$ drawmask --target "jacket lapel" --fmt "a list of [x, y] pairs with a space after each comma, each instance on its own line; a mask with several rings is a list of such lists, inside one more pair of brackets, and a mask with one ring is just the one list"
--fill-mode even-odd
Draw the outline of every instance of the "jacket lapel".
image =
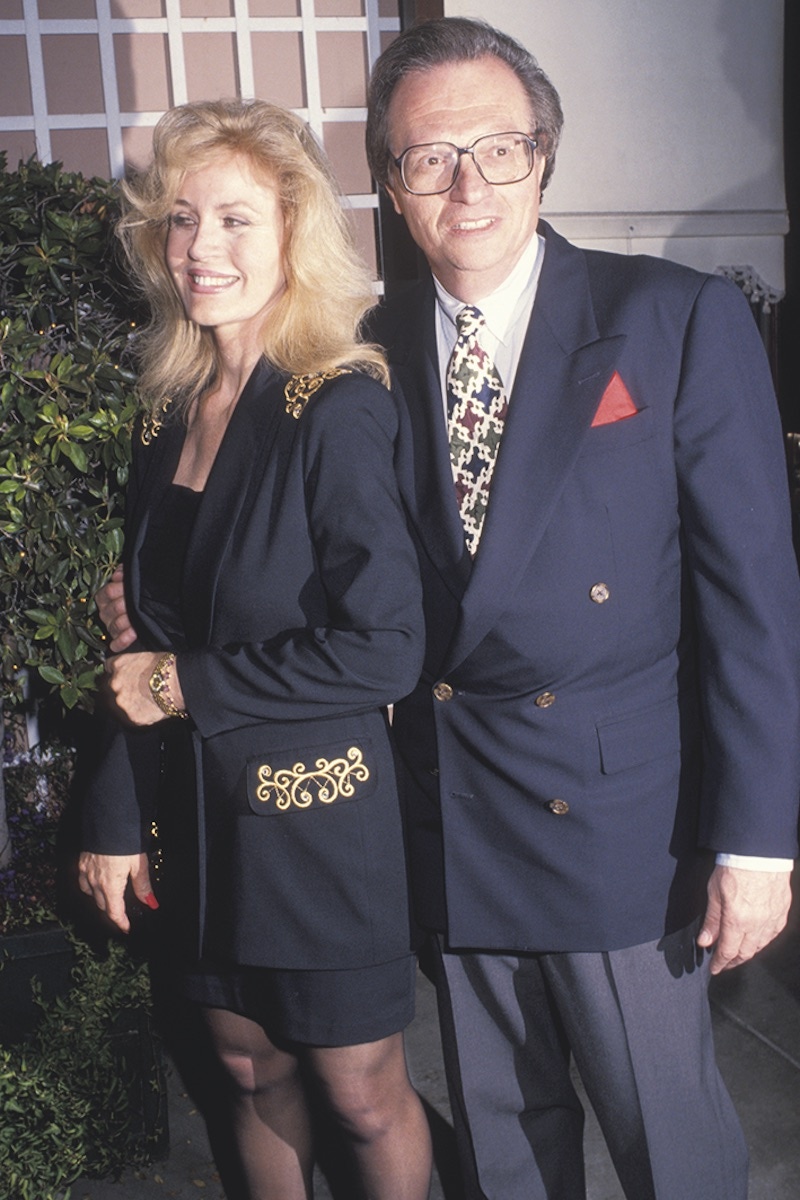
[[[163, 631], [140, 609], [141, 580], [139, 562], [139, 554], [147, 532], [150, 514], [160, 503], [164, 491], [173, 479], [178, 464], [187, 429], [181, 417], [177, 416], [161, 427], [154, 443], [146, 453], [148, 460], [139, 485], [135, 504], [126, 516], [126, 535], [125, 560], [126, 582], [134, 601], [137, 630], [155, 647], [163, 644]], [[140, 436], [137, 428], [133, 436]]]
[[444, 674], [463, 661], [501, 617], [508, 599], [530, 563], [580, 450], [624, 342], [624, 337], [600, 338], [594, 314], [584, 256], [544, 225], [540, 225], [548, 240], [531, 322], [521, 355], [492, 484], [491, 498], [478, 552], [462, 604], [460, 619], [444, 663]]

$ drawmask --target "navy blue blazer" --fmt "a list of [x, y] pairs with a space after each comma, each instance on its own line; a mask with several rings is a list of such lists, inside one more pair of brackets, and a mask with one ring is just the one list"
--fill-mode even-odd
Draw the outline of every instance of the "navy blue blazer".
[[[238, 401], [204, 491], [186, 557], [180, 600], [188, 648], [178, 652], [178, 673], [193, 727], [198, 812], [201, 946], [205, 953], [244, 964], [301, 968], [358, 967], [389, 960], [409, 951], [408, 899], [395, 763], [384, 709], [415, 686], [423, 657], [423, 623], [417, 563], [395, 477], [394, 454], [399, 421], [396, 402], [380, 384], [354, 372], [325, 383], [298, 415], [284, 397], [286, 377], [260, 364]], [[107, 853], [137, 853], [144, 845], [152, 808], [162, 724], [139, 732], [116, 729], [87, 796], [84, 848]], [[149, 519], [174, 476], [186, 432], [182, 421], [167, 422], [147, 447], [137, 435], [124, 550], [129, 610], [144, 648], [171, 648], [163, 629], [142, 610], [139, 556]]]
[[[790, 857], [795, 855], [800, 784], [800, 590], [792, 544], [782, 437], [766, 359], [747, 303], [733, 284], [665, 261], [578, 250], [541, 222], [547, 246], [537, 296], [516, 377], [480, 547], [473, 566], [465, 550], [451, 479], [436, 356], [433, 283], [429, 280], [383, 307], [373, 332], [388, 350], [408, 410], [401, 441], [401, 478], [420, 557], [428, 632], [425, 667], [420, 686], [396, 708], [395, 732], [413, 783], [407, 804], [415, 905], [422, 922], [446, 930], [452, 947], [554, 951], [596, 951], [643, 943], [691, 919], [700, 910], [711, 851]], [[639, 411], [625, 420], [591, 427], [602, 396], [616, 370]]]

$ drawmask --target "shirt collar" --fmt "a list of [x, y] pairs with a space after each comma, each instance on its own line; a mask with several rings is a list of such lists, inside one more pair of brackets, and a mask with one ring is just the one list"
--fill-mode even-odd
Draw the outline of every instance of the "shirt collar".
[[[545, 241], [541, 235], [535, 234], [510, 274], [497, 289], [479, 301], [477, 306], [484, 315], [488, 329], [500, 343], [505, 344], [511, 336], [521, 311], [532, 302], [536, 289], [543, 259]], [[454, 327], [457, 313], [465, 306], [465, 302], [452, 296], [434, 276], [434, 281], [440, 310]]]

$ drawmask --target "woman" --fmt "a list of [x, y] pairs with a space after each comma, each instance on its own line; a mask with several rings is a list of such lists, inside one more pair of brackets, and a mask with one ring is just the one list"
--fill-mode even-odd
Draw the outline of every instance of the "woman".
[[[147, 411], [134, 439], [125, 554], [126, 600], [139, 641], [107, 662], [108, 687], [121, 718], [89, 789], [80, 885], [122, 930], [130, 928], [126, 903], [163, 907], [186, 996], [200, 1006], [231, 1088], [233, 1132], [250, 1199], [310, 1197], [312, 1158], [304, 1078], [318, 1085], [355, 1157], [365, 1196], [382, 1200], [420, 1200], [428, 1194], [430, 1151], [426, 1119], [406, 1074], [401, 1031], [412, 1017], [413, 993], [401, 824], [385, 706], [412, 689], [420, 669], [423, 635], [417, 571], [392, 468], [397, 415], [380, 352], [357, 341], [356, 330], [371, 301], [368, 277], [354, 253], [327, 166], [311, 135], [294, 115], [264, 102], [216, 102], [181, 106], [164, 115], [155, 130], [153, 166], [126, 189], [127, 209], [119, 228], [132, 266], [151, 304], [153, 321], [142, 339], [140, 390]], [[163, 880], [153, 895], [146, 851], [156, 791]]]

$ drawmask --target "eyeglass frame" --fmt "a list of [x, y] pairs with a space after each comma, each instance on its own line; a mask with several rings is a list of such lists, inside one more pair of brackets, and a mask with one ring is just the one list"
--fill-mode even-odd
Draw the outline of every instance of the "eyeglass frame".
[[[401, 185], [409, 195], [425, 196], [440, 195], [451, 190], [457, 181], [460, 170], [462, 155], [469, 154], [481, 178], [491, 186], [505, 186], [523, 181], [529, 177], [535, 167], [535, 152], [539, 145], [536, 135], [542, 132], [538, 129], [531, 135], [524, 134], [521, 130], [507, 130], [479, 136], [470, 146], [460, 147], [454, 143], [446, 141], [426, 143], [415, 143], [408, 147], [397, 158], [390, 154], [391, 161], [399, 173]], [[474, 154], [475, 146], [484, 139], [499, 137], [507, 134], [516, 134], [527, 142], [531, 150], [531, 163], [527, 172], [516, 180], [501, 181], [496, 183], [487, 179]], [[404, 178], [403, 163], [407, 155], [413, 150], [436, 145], [445, 145], [451, 147], [458, 153], [452, 178], [448, 186], [433, 192], [417, 192], [408, 187]]]

